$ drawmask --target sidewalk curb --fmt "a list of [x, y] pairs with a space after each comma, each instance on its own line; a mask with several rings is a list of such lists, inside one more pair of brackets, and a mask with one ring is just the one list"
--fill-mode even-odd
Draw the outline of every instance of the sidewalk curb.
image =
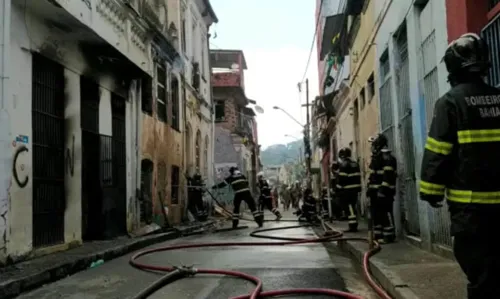
[[[420, 297], [412, 290], [409, 287], [401, 278], [390, 270], [390, 267], [382, 263], [371, 258], [369, 262], [370, 270], [373, 277], [381, 286], [385, 290], [395, 299], [419, 299]], [[340, 249], [348, 253], [358, 261], [362, 266], [364, 253], [353, 245], [353, 241], [339, 241], [338, 246]]]
[[[421, 299], [414, 291], [410, 289], [408, 285], [396, 274], [390, 270], [390, 266], [373, 259], [377, 256], [371, 257], [369, 261], [370, 272], [372, 276], [389, 295], [396, 299]], [[363, 264], [363, 259], [365, 252], [352, 244], [357, 241], [337, 241], [338, 248], [352, 256], [360, 264], [361, 268]], [[327, 223], [324, 224], [332, 230], [337, 230]]]
[[68, 276], [84, 270], [88, 268], [92, 262], [102, 259], [102, 260], [107, 261], [117, 258], [132, 252], [158, 243], [176, 239], [194, 232], [217, 224], [219, 220], [215, 220], [183, 228], [179, 228], [179, 232], [170, 232], [130, 239], [129, 242], [109, 248], [97, 252], [85, 254], [75, 259], [64, 261], [49, 268], [44, 269], [35, 274], [22, 277], [18, 279], [2, 281], [0, 283], [0, 298], [14, 298], [22, 293], [36, 288], [48, 283], [54, 282]]

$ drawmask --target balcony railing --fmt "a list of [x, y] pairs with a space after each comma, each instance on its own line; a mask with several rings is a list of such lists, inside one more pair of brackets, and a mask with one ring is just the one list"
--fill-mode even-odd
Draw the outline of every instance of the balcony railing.
[[[489, 72], [489, 82], [491, 85], [499, 87], [500, 85], [500, 15], [499, 15], [482, 30], [482, 35], [488, 44], [489, 48], [490, 56], [490, 60], [492, 65]], [[500, 3], [500, 0], [496, 0], [491, 2]]]

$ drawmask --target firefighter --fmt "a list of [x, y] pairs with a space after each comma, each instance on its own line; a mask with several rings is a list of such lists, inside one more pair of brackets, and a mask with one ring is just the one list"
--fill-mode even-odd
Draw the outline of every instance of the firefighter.
[[258, 185], [260, 193], [259, 198], [259, 210], [263, 213], [264, 208], [268, 209], [276, 216], [276, 220], [280, 220], [282, 218], [281, 214], [277, 208], [278, 207], [273, 207], [273, 200], [271, 192], [271, 188], [268, 182], [265, 178], [264, 180], [264, 176], [263, 172], [259, 172], [257, 176], [258, 180]]
[[353, 161], [351, 158], [352, 153], [350, 148], [341, 148], [339, 152], [339, 157], [342, 161], [339, 165], [339, 169], [337, 183], [336, 187], [342, 208], [348, 216], [348, 232], [355, 232], [358, 230], [357, 211], [357, 205], [359, 193], [361, 192], [361, 177], [360, 168], [357, 162]]
[[446, 194], [451, 220], [451, 234], [454, 238], [453, 248], [456, 259], [468, 279], [468, 298], [500, 298], [500, 252], [497, 247], [495, 234], [500, 230], [500, 199], [500, 156], [500, 90], [485, 83], [483, 79], [487, 74], [490, 66], [488, 48], [485, 42], [478, 35], [469, 33], [462, 36], [450, 43], [444, 54], [444, 60], [451, 89], [435, 103], [434, 114], [427, 139], [421, 168], [420, 197], [434, 208], [440, 208]]
[[393, 209], [394, 197], [396, 193], [397, 163], [395, 158], [388, 147], [388, 140], [382, 133], [374, 137], [370, 137], [368, 141], [371, 143], [372, 151], [372, 158], [370, 164], [370, 173], [368, 182], [367, 195], [371, 202], [371, 210], [374, 228], [374, 238], [380, 243], [391, 243], [395, 241], [395, 233]]
[[221, 183], [213, 186], [212, 189], [221, 188], [225, 187], [226, 185], [230, 185], [234, 193], [234, 205], [232, 217], [233, 223], [233, 228], [236, 228], [238, 226], [240, 217], [240, 206], [242, 201], [245, 201], [252, 213], [255, 220], [259, 227], [262, 227], [263, 223], [263, 213], [258, 210], [249, 188], [249, 183], [246, 177], [239, 171], [237, 167], [231, 167], [229, 170], [230, 175], [224, 179]]
[[334, 218], [335, 219], [339, 220], [343, 219], [343, 216], [347, 221], [347, 217], [343, 215], [343, 212], [341, 208], [337, 194], [336, 186], [338, 178], [339, 163], [336, 161], [334, 161], [331, 166], [331, 172], [332, 176], [330, 180], [330, 189], [332, 200], [332, 210]]
[[328, 190], [326, 186], [323, 186], [321, 193], [321, 215], [323, 219], [328, 219], [329, 217], [329, 215]]
[[201, 175], [198, 173], [192, 177], [188, 177], [188, 185], [189, 187], [188, 192], [188, 196], [189, 200], [188, 204], [190, 212], [200, 221], [205, 221], [208, 217], [208, 212], [205, 208], [203, 200], [204, 190], [204, 183]]
[[312, 194], [313, 193], [311, 188], [306, 188], [303, 193], [303, 203], [302, 207], [295, 212], [293, 213], [299, 217], [299, 220], [304, 219], [309, 222], [313, 222], [317, 219], [316, 214], [317, 216], [316, 205], [316, 201]]

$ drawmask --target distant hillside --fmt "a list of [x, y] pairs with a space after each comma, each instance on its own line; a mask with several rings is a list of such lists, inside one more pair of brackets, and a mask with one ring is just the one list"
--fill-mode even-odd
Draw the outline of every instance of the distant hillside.
[[263, 150], [260, 155], [261, 161], [264, 166], [280, 165], [287, 162], [297, 161], [299, 157], [300, 151], [299, 149], [302, 149], [302, 156], [303, 154], [303, 140], [298, 140], [287, 144], [278, 144], [272, 145]]

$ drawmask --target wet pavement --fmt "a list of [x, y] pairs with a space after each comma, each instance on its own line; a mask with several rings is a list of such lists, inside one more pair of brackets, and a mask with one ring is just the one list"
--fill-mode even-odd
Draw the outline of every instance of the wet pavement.
[[[231, 247], [190, 249], [158, 253], [141, 258], [141, 262], [162, 265], [184, 265], [207, 268], [232, 269], [259, 276], [264, 282], [264, 290], [305, 287], [330, 288], [341, 290], [348, 290], [369, 299], [376, 297], [364, 282], [356, 264], [333, 246], [329, 246], [328, 250], [321, 244], [257, 247]], [[129, 298], [159, 278], [160, 274], [141, 271], [131, 267], [128, 263], [131, 254], [109, 261], [98, 267], [86, 270], [18, 297], [26, 299], [55, 299], [59, 298], [72, 299], [117, 299]], [[155, 293], [149, 298], [188, 299], [227, 298], [247, 293], [254, 288], [252, 284], [241, 279], [219, 276], [199, 275], [174, 282]], [[184, 243], [215, 242], [266, 241], [249, 237], [249, 233], [256, 228], [255, 224], [242, 221], [241, 225], [249, 225], [248, 229], [219, 233], [196, 235], [170, 241], [152, 246], [153, 247]], [[284, 235], [294, 237], [315, 237], [313, 230], [308, 228], [299, 228], [291, 230], [268, 233], [272, 235]], [[266, 222], [265, 227], [287, 226], [295, 224], [288, 222]], [[306, 296], [288, 296], [285, 298], [310, 298], [314, 295]], [[314, 296], [314, 298], [333, 298], [325, 296]], [[287, 214], [284, 218], [293, 218]]]

